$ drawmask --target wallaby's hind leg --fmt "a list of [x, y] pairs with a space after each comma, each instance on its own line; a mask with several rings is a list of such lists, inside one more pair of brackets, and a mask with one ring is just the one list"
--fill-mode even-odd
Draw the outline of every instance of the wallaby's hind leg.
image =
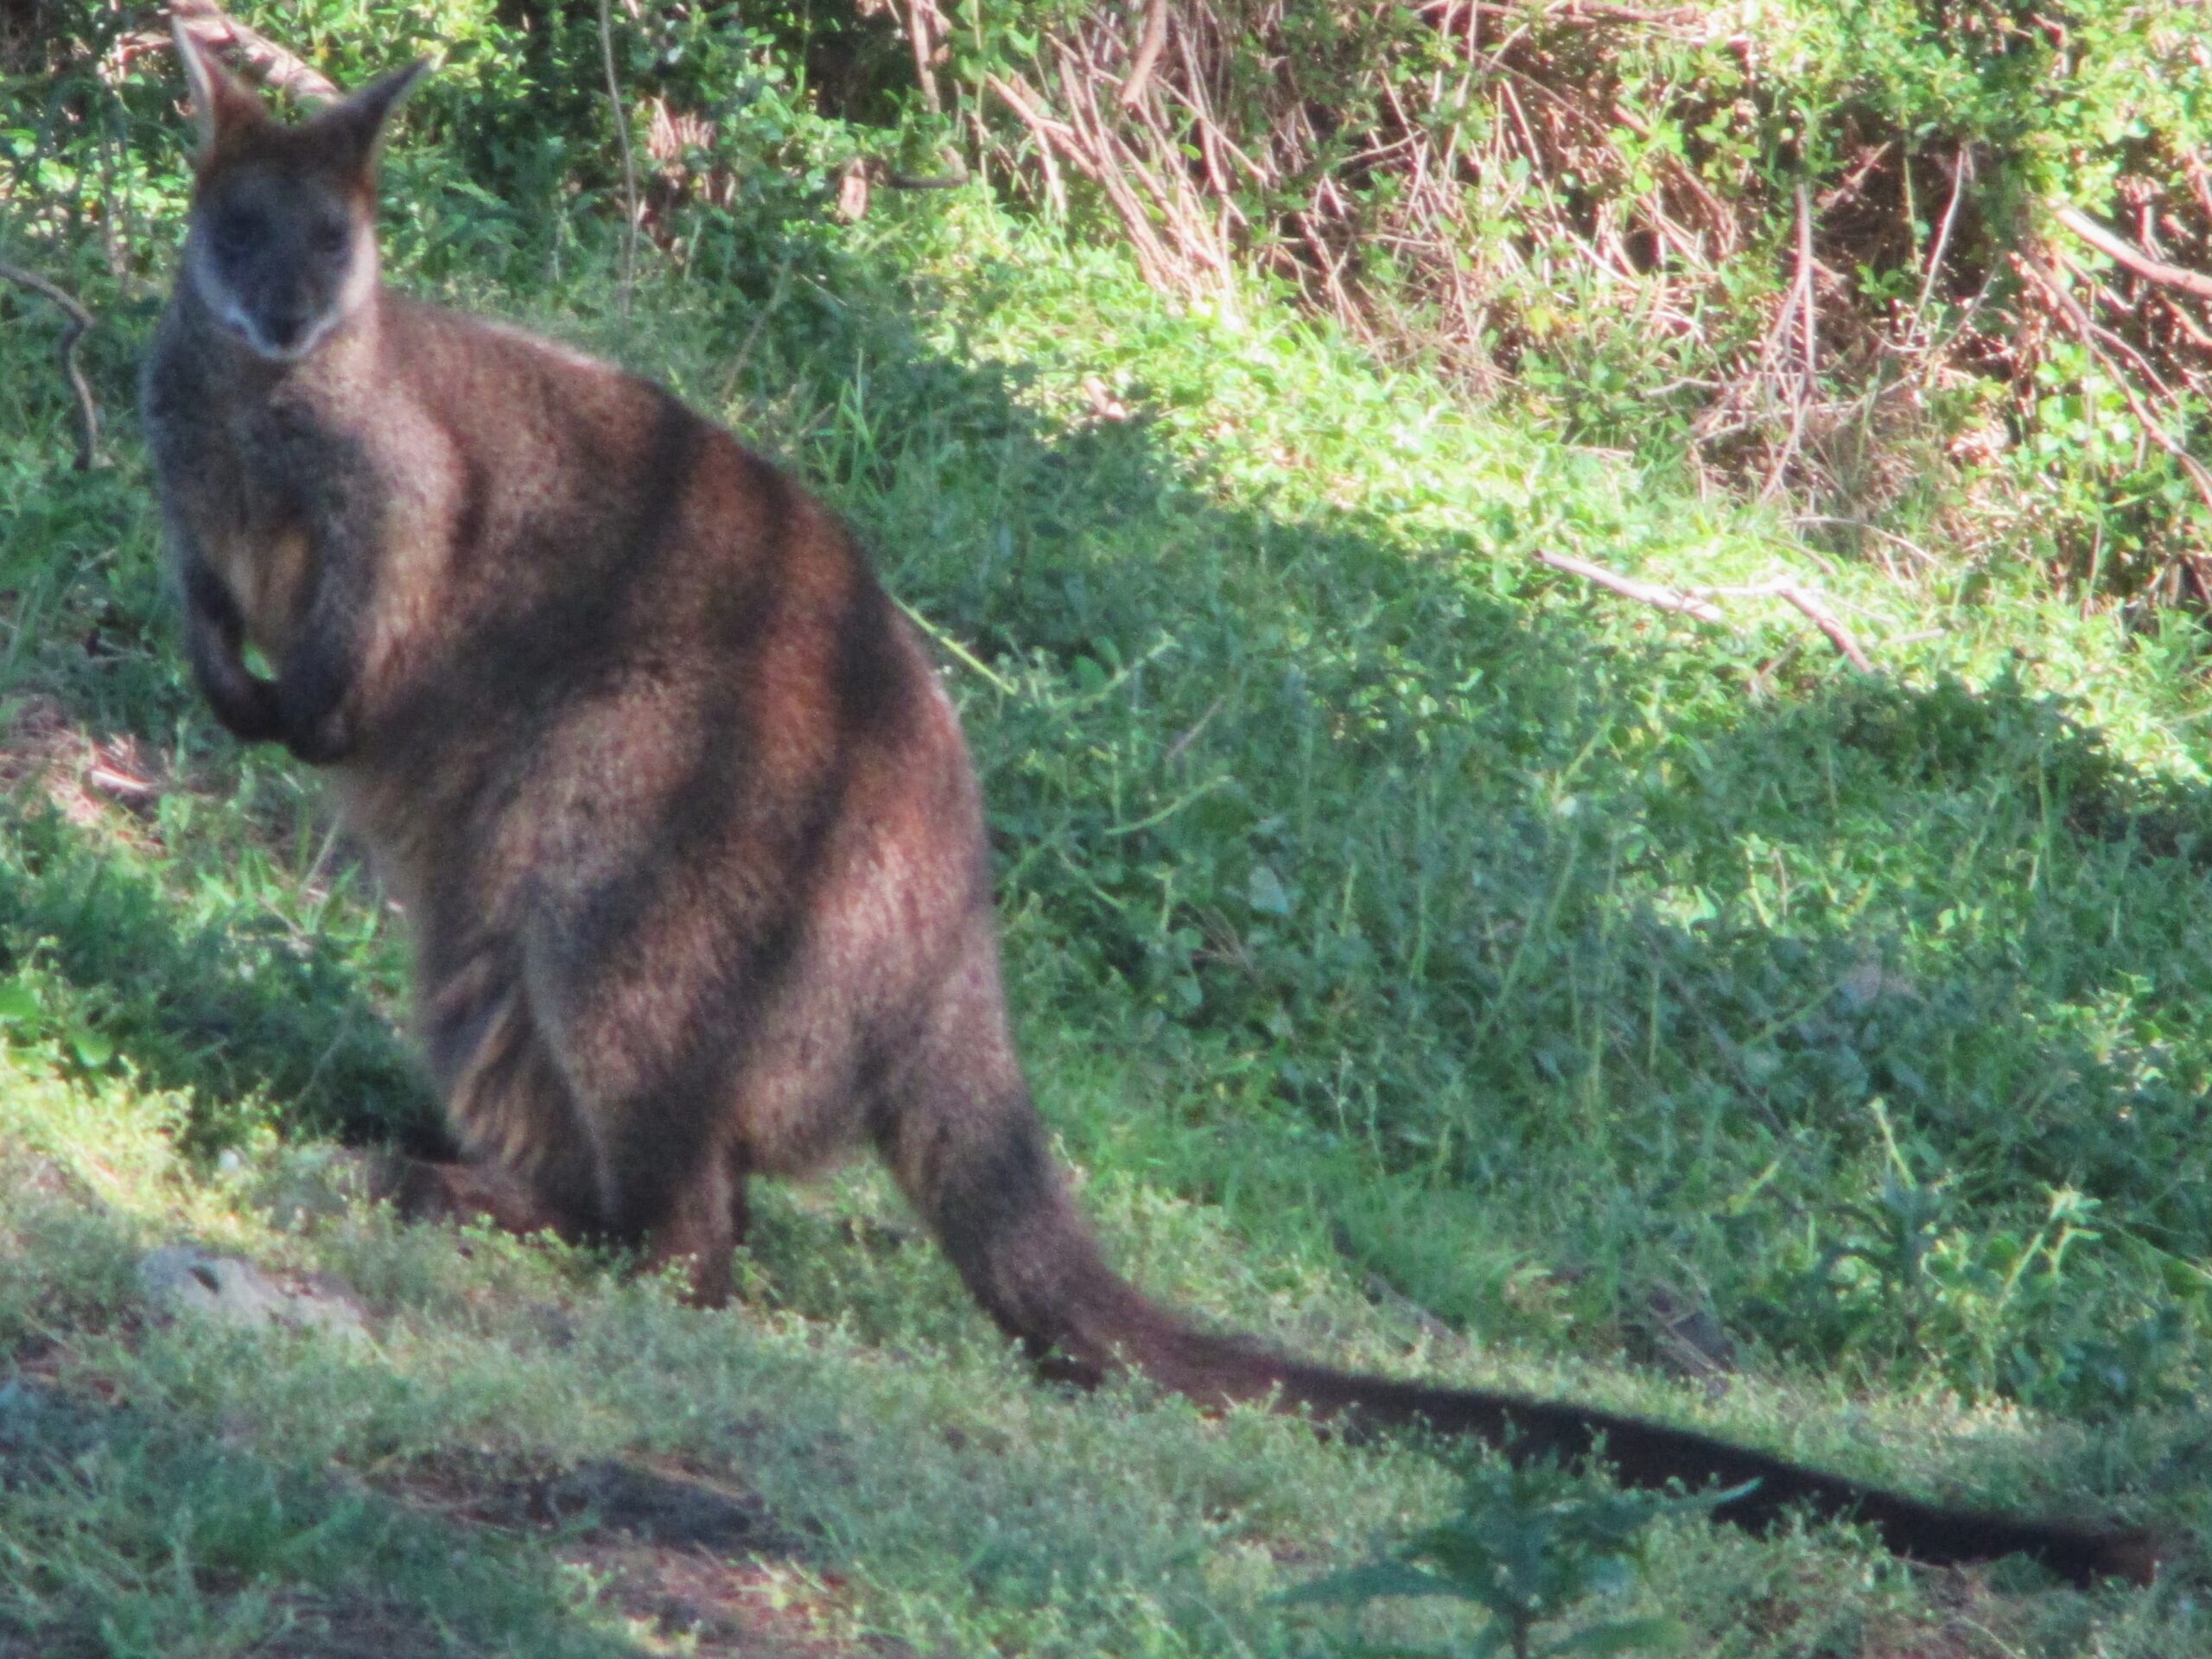
[[689, 1262], [689, 1299], [700, 1306], [720, 1306], [731, 1290], [730, 1257], [747, 1233], [749, 1219], [744, 1161], [734, 1154], [718, 1161], [718, 1172], [677, 1191], [671, 1218], [656, 1226], [621, 1230], [600, 1222], [597, 1188], [579, 1131], [572, 1166], [557, 1175], [543, 1156], [532, 1166], [537, 1180], [525, 1179], [489, 1160], [442, 1161], [396, 1156], [385, 1161], [372, 1183], [372, 1196], [391, 1200], [404, 1219], [413, 1222], [486, 1222], [518, 1236], [548, 1230], [572, 1243], [607, 1238], [644, 1245], [649, 1267], [660, 1267], [673, 1260]]
[[424, 1009], [424, 1035], [433, 1071], [443, 1088], [448, 1122], [466, 1149], [460, 1163], [404, 1161], [391, 1194], [403, 1215], [410, 1219], [486, 1220], [516, 1234], [548, 1230], [575, 1243], [600, 1232], [599, 1195], [591, 1143], [579, 1118], [572, 1096], [524, 1000], [505, 976], [481, 961], [452, 977]]
[[733, 1158], [710, 1158], [687, 1180], [678, 1184], [662, 1203], [658, 1218], [646, 1227], [644, 1236], [646, 1265], [656, 1269], [677, 1263], [686, 1279], [686, 1300], [698, 1306], [718, 1307], [728, 1301], [732, 1289], [732, 1258], [748, 1218], [741, 1167]]
[[640, 1249], [649, 1271], [678, 1263], [688, 1279], [688, 1299], [699, 1306], [719, 1306], [728, 1299], [731, 1285], [730, 1259], [747, 1221], [744, 1185], [747, 1166], [721, 1119], [702, 1100], [711, 1092], [702, 1081], [653, 1071], [588, 1065], [600, 1047], [580, 1040], [572, 1027], [559, 1032], [567, 1043], [559, 1054], [575, 1105], [580, 1141], [588, 1146], [596, 1233], [615, 1244]]

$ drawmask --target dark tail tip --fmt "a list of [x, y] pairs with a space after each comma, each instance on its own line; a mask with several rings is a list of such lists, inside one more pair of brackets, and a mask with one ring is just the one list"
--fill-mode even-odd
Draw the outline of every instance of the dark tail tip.
[[2080, 1570], [2070, 1570], [2054, 1560], [2047, 1564], [2086, 1587], [2112, 1578], [2139, 1586], [2147, 1586], [2154, 1581], [2160, 1566], [2172, 1553], [2172, 1541], [2147, 1529], [2133, 1529], [2092, 1536], [2086, 1540]]
[[2115, 1578], [2139, 1586], [2152, 1583], [2161, 1561], [2170, 1552], [2168, 1541], [2147, 1529], [2099, 1529], [1968, 1510], [1948, 1510], [1878, 1489], [1865, 1489], [1857, 1503], [1820, 1501], [1809, 1506], [1826, 1516], [1870, 1524], [1888, 1548], [1902, 1558], [1932, 1566], [1963, 1565], [2022, 1554], [2080, 1587], [2089, 1588]]

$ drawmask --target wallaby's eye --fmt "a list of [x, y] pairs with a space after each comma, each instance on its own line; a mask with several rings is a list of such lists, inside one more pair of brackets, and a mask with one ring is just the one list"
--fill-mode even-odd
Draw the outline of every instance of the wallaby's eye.
[[216, 251], [226, 256], [238, 256], [249, 252], [261, 238], [262, 227], [259, 216], [246, 209], [233, 208], [218, 214], [213, 222], [211, 232]]
[[348, 227], [344, 219], [334, 216], [317, 220], [311, 232], [311, 246], [319, 255], [334, 256], [343, 251], [349, 242]]

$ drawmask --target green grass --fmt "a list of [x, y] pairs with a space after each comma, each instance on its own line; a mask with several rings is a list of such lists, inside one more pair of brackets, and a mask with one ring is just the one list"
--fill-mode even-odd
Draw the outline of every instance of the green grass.
[[[2202, 638], [2179, 618], [2138, 632], [2003, 567], [1903, 578], [1819, 557], [1756, 510], [1703, 499], [1676, 473], [1506, 426], [1414, 378], [1385, 376], [1255, 291], [1238, 315], [1177, 313], [1109, 254], [1071, 250], [965, 195], [887, 204], [852, 231], [762, 239], [713, 271], [658, 269], [627, 318], [588, 245], [559, 281], [431, 267], [448, 291], [613, 353], [727, 415], [852, 517], [944, 650], [990, 797], [1013, 988], [1035, 1084], [1118, 1260], [1205, 1318], [1363, 1365], [1589, 1396], [1992, 1506], [2126, 1516], [2180, 1532], [2212, 1524], [2202, 1413], [2212, 1238], [2202, 1101], [2212, 1069]], [[569, 1531], [492, 1526], [427, 1501], [446, 1482], [624, 1456], [674, 1462], [757, 1496], [786, 1538], [745, 1580], [833, 1646], [1105, 1656], [1351, 1651], [1348, 1616], [1280, 1598], [1440, 1515], [1452, 1473], [1419, 1446], [1350, 1449], [1252, 1414], [1213, 1422], [1138, 1390], [1074, 1400], [1030, 1383], [872, 1174], [766, 1200], [735, 1313], [697, 1314], [604, 1262], [315, 1202], [336, 1140], [427, 1135], [435, 1116], [394, 1027], [405, 994], [397, 935], [302, 772], [222, 741], [183, 685], [126, 390], [143, 315], [119, 309], [94, 355], [117, 465], [75, 476], [42, 317], [0, 321], [0, 563], [10, 754], [58, 766], [14, 787], [0, 830], [0, 1344], [35, 1403], [0, 1411], [0, 1654], [296, 1652], [316, 1618], [385, 1630], [385, 1652], [679, 1653]], [[1758, 1541], [1671, 1521], [1613, 1615], [1680, 1618], [1701, 1654], [2183, 1654], [2210, 1645], [2193, 1545], [2152, 1592], [2060, 1592], [2025, 1567], [1915, 1576], [1840, 1529]], [[130, 1266], [153, 1243], [187, 1238], [346, 1284], [368, 1308], [373, 1343], [228, 1336], [145, 1316]], [[1531, 560], [1541, 548], [1656, 578], [1731, 584], [1784, 570], [1822, 582], [1881, 665], [1862, 680], [1780, 602], [1745, 602], [1716, 630], [1592, 593]], [[1717, 1396], [1656, 1368], [1647, 1310], [1659, 1290], [1708, 1307], [1741, 1347], [1742, 1372]], [[77, 782], [67, 734], [130, 737], [168, 787], [138, 817]], [[1469, 1628], [1432, 1608], [1367, 1615], [1370, 1637], [1440, 1642]]]

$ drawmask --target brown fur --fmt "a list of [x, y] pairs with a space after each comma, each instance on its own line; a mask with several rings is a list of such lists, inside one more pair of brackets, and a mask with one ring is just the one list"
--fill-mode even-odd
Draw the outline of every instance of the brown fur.
[[[701, 1300], [722, 1298], [751, 1176], [801, 1176], [861, 1144], [877, 1148], [986, 1310], [1039, 1360], [1087, 1380], [1128, 1363], [1207, 1404], [1264, 1399], [1366, 1424], [1426, 1423], [1533, 1453], [1603, 1454], [1633, 1483], [1760, 1481], [1722, 1514], [1761, 1527], [1793, 1504], [1870, 1522], [1899, 1552], [1936, 1562], [2025, 1551], [2076, 1579], [2150, 1572], [2144, 1539], [1942, 1510], [1688, 1433], [1566, 1404], [1350, 1376], [1201, 1332], [1145, 1299], [1106, 1266], [1050, 1154], [1011, 1043], [1001, 993], [982, 810], [960, 728], [921, 648], [838, 520], [772, 467], [646, 382], [514, 332], [391, 296], [344, 260], [316, 279], [334, 317], [283, 265], [193, 243], [147, 373], [146, 409], [198, 677], [226, 725], [325, 765], [414, 931], [418, 1035], [470, 1168], [416, 1173], [416, 1200], [642, 1246], [653, 1259], [686, 1262]], [[375, 131], [396, 94], [386, 81], [302, 129], [280, 129], [184, 43], [208, 127], [192, 236], [226, 212], [315, 213], [321, 195], [365, 227]], [[316, 346], [272, 359], [289, 320]], [[276, 668], [266, 682], [242, 664], [248, 640]], [[374, 261], [366, 227], [350, 257]]]

